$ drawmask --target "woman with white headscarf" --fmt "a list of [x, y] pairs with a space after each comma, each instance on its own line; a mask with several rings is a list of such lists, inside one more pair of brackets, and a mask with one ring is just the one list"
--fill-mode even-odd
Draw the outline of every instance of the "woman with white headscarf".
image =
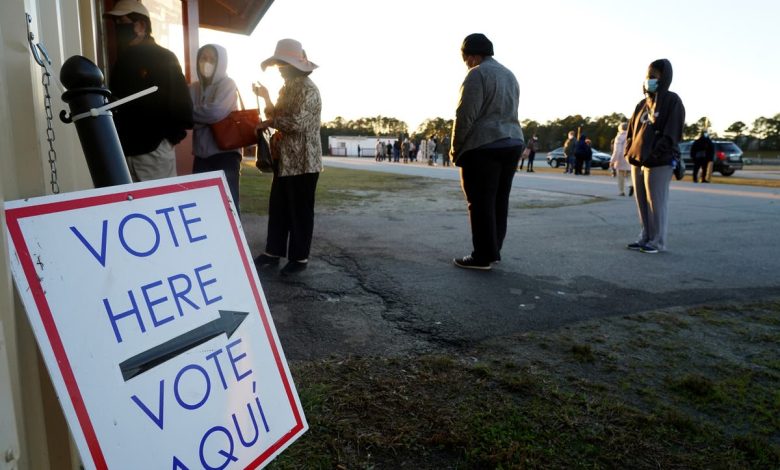
[[240, 213], [239, 194], [240, 165], [242, 158], [239, 149], [220, 150], [215, 140], [210, 125], [222, 120], [236, 109], [237, 89], [235, 82], [227, 74], [227, 52], [221, 45], [209, 44], [200, 48], [197, 55], [197, 70], [198, 80], [190, 84], [190, 93], [193, 104], [194, 133], [193, 138], [193, 174], [212, 171], [224, 171], [235, 207]]

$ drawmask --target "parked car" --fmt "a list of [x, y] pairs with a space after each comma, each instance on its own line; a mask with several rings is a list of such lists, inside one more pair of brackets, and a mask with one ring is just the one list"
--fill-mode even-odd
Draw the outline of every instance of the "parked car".
[[[713, 171], [719, 172], [724, 176], [729, 176], [733, 175], [735, 171], [743, 169], [743, 152], [733, 141], [716, 140], [712, 141], [715, 147], [715, 158]], [[694, 141], [686, 141], [679, 144], [679, 150], [687, 169], [693, 169], [693, 162], [689, 152]]]
[[[592, 157], [591, 168], [600, 168], [605, 170], [609, 168], [609, 163], [612, 155], [595, 149], [592, 149]], [[556, 168], [563, 166], [566, 164], [563, 147], [559, 147], [547, 153], [547, 162], [551, 167]]]

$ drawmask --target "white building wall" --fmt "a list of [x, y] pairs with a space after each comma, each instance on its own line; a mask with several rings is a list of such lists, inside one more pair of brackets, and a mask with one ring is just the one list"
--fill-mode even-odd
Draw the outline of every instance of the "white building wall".
[[374, 157], [377, 140], [385, 143], [389, 142], [392, 143], [398, 138], [393, 136], [329, 136], [329, 144], [330, 154], [334, 156], [339, 156], [358, 157], [358, 146], [361, 150], [361, 156], [366, 157]]

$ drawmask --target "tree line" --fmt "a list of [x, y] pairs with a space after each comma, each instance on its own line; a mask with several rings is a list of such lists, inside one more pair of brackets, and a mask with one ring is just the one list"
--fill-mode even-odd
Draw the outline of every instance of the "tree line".
[[[611, 144], [617, 133], [617, 128], [619, 124], [627, 121], [627, 117], [619, 113], [612, 114], [593, 118], [579, 115], [573, 115], [543, 123], [527, 119], [521, 122], [526, 139], [536, 134], [542, 151], [551, 150], [562, 146], [569, 131], [586, 135], [592, 142], [593, 147], [602, 151], [611, 152]], [[337, 135], [370, 136], [395, 136], [400, 139], [409, 138], [413, 140], [433, 136], [440, 139], [451, 134], [453, 120], [439, 117], [426, 119], [412, 134], [405, 122], [395, 118], [381, 116], [367, 117], [354, 120], [346, 120], [340, 117], [322, 124], [321, 131], [323, 147], [327, 149], [328, 136]], [[780, 113], [772, 117], [758, 117], [750, 126], [740, 121], [735, 122], [725, 129], [723, 135], [710, 131], [711, 138], [723, 138], [735, 141], [744, 150], [780, 150]], [[710, 129], [710, 119], [704, 116], [696, 121], [684, 126], [683, 138], [687, 140], [695, 139], [704, 131]]]

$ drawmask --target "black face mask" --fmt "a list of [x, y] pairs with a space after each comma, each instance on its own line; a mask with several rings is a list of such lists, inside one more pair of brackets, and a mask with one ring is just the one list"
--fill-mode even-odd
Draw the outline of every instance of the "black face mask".
[[116, 24], [115, 27], [117, 46], [121, 49], [127, 47], [132, 40], [135, 39], [136, 35], [133, 23], [123, 23], [119, 24]]

